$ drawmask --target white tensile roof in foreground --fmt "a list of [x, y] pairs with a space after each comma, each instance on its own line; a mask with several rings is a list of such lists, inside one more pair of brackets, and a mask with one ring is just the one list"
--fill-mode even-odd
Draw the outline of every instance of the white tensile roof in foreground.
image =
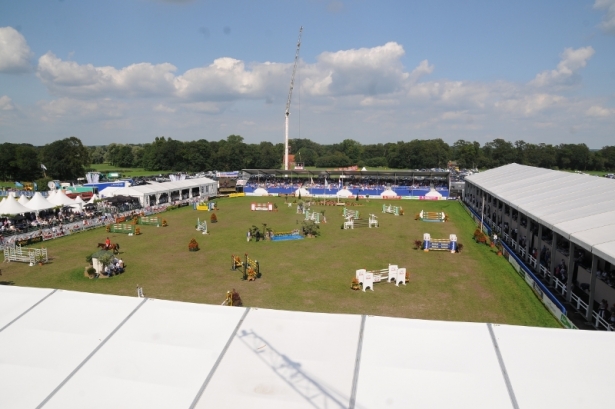
[[615, 180], [582, 174], [557, 171], [515, 164], [510, 164], [469, 176], [465, 179], [511, 206], [581, 247], [593, 253], [612, 264], [615, 264]]
[[[551, 329], [475, 323], [429, 321], [369, 316], [296, 312], [222, 306], [0, 285], [0, 408], [102, 408], [119, 407], [142, 408], [207, 408], [211, 407], [288, 408], [488, 408], [605, 407], [612, 399], [611, 381], [613, 333]], [[574, 378], [574, 386], [561, 389]]]

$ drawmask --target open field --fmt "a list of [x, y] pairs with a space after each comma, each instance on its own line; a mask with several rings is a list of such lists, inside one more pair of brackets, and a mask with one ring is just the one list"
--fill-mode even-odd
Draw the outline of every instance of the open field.
[[[2, 264], [1, 283], [134, 296], [139, 283], [148, 297], [203, 303], [221, 304], [228, 289], [236, 288], [247, 306], [277, 309], [377, 315], [442, 320], [487, 322], [552, 327], [559, 326], [511, 266], [488, 247], [474, 243], [471, 238], [475, 226], [459, 203], [450, 201], [433, 202], [415, 201], [398, 202], [373, 200], [357, 208], [365, 219], [370, 212], [379, 216], [380, 228], [341, 230], [343, 219], [340, 207], [313, 206], [314, 210], [324, 210], [329, 223], [321, 225], [322, 237], [286, 242], [246, 242], [246, 230], [254, 224], [262, 228], [262, 222], [277, 231], [288, 231], [300, 226], [303, 215], [296, 215], [296, 207], [289, 208], [282, 198], [236, 198], [218, 200], [218, 223], [209, 223], [210, 213], [184, 208], [161, 214], [168, 221], [169, 227], [141, 226], [143, 235], [131, 237], [120, 234], [110, 234], [111, 241], [121, 243], [121, 256], [128, 267], [125, 274], [109, 279], [90, 280], [84, 277], [85, 257], [96, 250], [96, 243], [103, 242], [107, 234], [102, 228], [45, 243], [53, 260], [49, 265], [31, 267], [23, 263]], [[350, 283], [357, 268], [382, 269], [390, 263], [405, 267], [412, 273], [406, 287], [387, 283], [376, 283], [374, 292], [350, 291]], [[427, 253], [413, 249], [413, 240], [421, 239], [424, 232], [430, 232], [433, 238], [446, 238], [454, 232], [464, 246], [462, 253], [434, 252]], [[262, 278], [254, 282], [240, 281], [241, 272], [231, 270], [231, 254], [242, 255], [246, 252], [261, 265]], [[446, 212], [451, 218], [448, 223], [429, 223], [413, 220], [421, 209]], [[268, 201], [278, 203], [279, 212], [249, 212], [249, 203]], [[406, 216], [381, 214], [382, 203], [402, 204]], [[196, 217], [207, 218], [211, 235], [205, 236], [195, 231]], [[191, 238], [195, 238], [202, 249], [197, 252], [189, 252], [187, 246]]]

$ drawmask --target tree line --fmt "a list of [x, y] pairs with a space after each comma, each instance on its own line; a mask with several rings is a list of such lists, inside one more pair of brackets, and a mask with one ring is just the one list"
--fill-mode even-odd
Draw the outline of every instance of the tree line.
[[[31, 181], [41, 179], [45, 176], [51, 179], [72, 180], [82, 177], [92, 164], [108, 163], [121, 168], [143, 168], [149, 171], [195, 172], [211, 170], [227, 171], [254, 168], [272, 169], [282, 167], [284, 147], [282, 143], [261, 142], [257, 144], [247, 144], [240, 135], [231, 135], [220, 141], [197, 140], [184, 142], [164, 137], [156, 137], [151, 144], [112, 144], [105, 146], [86, 146], [76, 137], [62, 139], [43, 146], [6, 143], [0, 144], [0, 180]], [[371, 168], [384, 167], [399, 169], [417, 169], [446, 168], [449, 161], [455, 161], [459, 167], [488, 169], [514, 162], [527, 165], [552, 169], [615, 171], [615, 146], [606, 146], [599, 150], [590, 150], [586, 144], [534, 144], [521, 141], [511, 142], [501, 139], [496, 139], [483, 145], [474, 141], [459, 140], [451, 145], [440, 139], [401, 141], [394, 143], [362, 144], [350, 138], [335, 144], [320, 144], [307, 139], [291, 139], [289, 143], [296, 162], [301, 162], [305, 165], [328, 168], [357, 165]]]

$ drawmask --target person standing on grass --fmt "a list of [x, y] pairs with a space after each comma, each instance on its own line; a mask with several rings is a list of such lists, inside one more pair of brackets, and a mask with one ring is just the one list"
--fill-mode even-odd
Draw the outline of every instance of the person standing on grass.
[[247, 237], [246, 235], [247, 239], [247, 242], [249, 242], [251, 238], [251, 233], [249, 229], [247, 232]]

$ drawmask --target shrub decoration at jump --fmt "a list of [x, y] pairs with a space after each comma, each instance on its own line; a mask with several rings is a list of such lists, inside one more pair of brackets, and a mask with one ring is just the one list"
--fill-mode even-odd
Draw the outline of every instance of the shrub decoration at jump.
[[162, 227], [167, 227], [168, 225], [167, 221], [165, 220], [167, 219], [163, 219], [162, 222]]
[[210, 219], [211, 223], [217, 223], [217, 217], [215, 213], [212, 213]]
[[481, 230], [477, 228], [474, 232], [473, 237], [474, 235], [474, 239], [477, 243], [481, 243], [486, 244], [487, 242], [487, 237]]
[[195, 239], [193, 237], [189, 243], [188, 247], [189, 251], [193, 252], [199, 250], [199, 246]]

